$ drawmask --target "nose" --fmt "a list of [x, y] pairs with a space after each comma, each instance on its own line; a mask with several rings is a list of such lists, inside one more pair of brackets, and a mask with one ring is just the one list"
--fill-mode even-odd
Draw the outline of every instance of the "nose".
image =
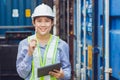
[[47, 26], [46, 25], [46, 23], [45, 22], [41, 22], [40, 26], [41, 25], [43, 27]]

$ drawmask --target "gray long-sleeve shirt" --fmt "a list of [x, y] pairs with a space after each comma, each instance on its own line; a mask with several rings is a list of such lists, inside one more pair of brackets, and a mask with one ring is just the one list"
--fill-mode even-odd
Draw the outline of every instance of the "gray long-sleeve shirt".
[[[20, 77], [21, 77], [26, 80], [29, 80], [32, 72], [31, 69], [32, 71], [31, 66], [32, 68], [31, 64], [32, 65], [33, 56], [29, 56], [28, 53], [28, 42], [27, 38], [23, 40], [19, 43], [18, 52], [16, 64], [17, 71]], [[56, 62], [60, 62], [62, 64], [62, 68], [64, 72], [64, 78], [59, 80], [69, 80], [71, 77], [71, 67], [69, 59], [69, 48], [68, 44], [64, 41], [60, 39], [58, 45], [56, 58]], [[41, 46], [40, 44], [41, 54], [43, 57], [44, 53], [46, 46]]]

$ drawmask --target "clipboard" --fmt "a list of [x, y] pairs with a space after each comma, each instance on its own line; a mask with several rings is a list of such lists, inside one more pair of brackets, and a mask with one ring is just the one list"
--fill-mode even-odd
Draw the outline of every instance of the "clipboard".
[[39, 74], [36, 76], [41, 77], [47, 75], [49, 75], [49, 71], [53, 71], [54, 69], [59, 70], [60, 70], [61, 66], [61, 63], [57, 63], [50, 65], [38, 68], [37, 73]]

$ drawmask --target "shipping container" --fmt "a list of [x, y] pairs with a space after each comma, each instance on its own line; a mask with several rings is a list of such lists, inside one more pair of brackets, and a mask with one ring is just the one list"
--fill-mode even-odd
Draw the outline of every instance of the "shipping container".
[[33, 10], [35, 7], [36, 6], [42, 2], [42, 0], [1, 0], [0, 3], [0, 13], [1, 11], [0, 16], [0, 26], [13, 26], [17, 27], [18, 26], [30, 26], [32, 25], [31, 20], [31, 15], [33, 11]]
[[119, 10], [120, 4], [119, 6], [120, 0], [74, 0], [74, 34], [77, 38], [78, 39], [74, 40], [74, 67], [75, 73], [76, 75], [74, 79], [77, 80], [120, 80], [120, 58], [119, 60], [120, 54], [120, 44], [119, 46], [120, 40], [119, 41], [120, 37], [120, 8]]

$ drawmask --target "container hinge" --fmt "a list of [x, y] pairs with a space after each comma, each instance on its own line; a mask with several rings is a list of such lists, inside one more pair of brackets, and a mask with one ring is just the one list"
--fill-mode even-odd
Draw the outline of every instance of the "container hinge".
[[112, 73], [112, 68], [109, 68], [105, 70], [105, 73]]

